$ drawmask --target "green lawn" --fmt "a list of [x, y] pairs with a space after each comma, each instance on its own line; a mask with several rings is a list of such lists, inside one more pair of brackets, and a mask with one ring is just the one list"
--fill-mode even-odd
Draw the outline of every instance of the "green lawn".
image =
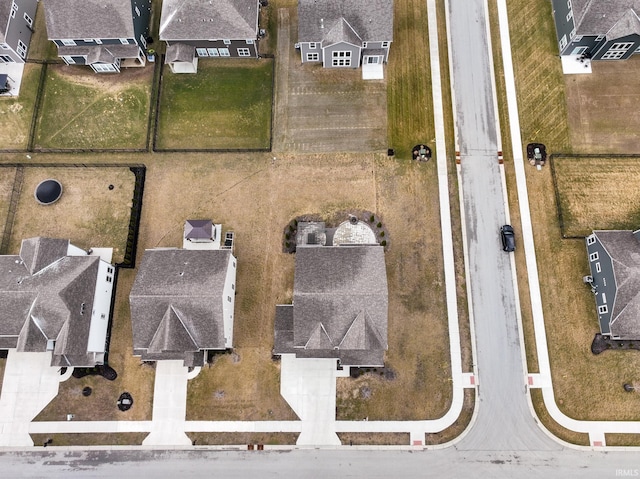
[[0, 133], [0, 149], [26, 149], [28, 144], [29, 136], [32, 120], [35, 102], [42, 66], [34, 64], [26, 64], [24, 70], [20, 91], [18, 97], [4, 97], [0, 98], [0, 115], [3, 119], [3, 127]]
[[411, 151], [413, 146], [420, 143], [428, 143], [435, 152], [433, 115], [427, 22], [427, 15], [424, 1], [414, 0], [396, 0], [394, 6], [394, 40], [391, 46], [388, 66], [386, 70], [387, 78], [388, 132], [389, 146], [395, 149], [396, 157], [403, 159], [412, 159]]
[[273, 61], [269, 59], [259, 60], [219, 59], [201, 60], [196, 74], [173, 74], [166, 67], [163, 74], [156, 147], [160, 149], [268, 149], [270, 145], [273, 71]]
[[39, 148], [116, 148], [120, 149], [145, 148], [146, 144], [151, 85], [153, 71], [152, 67], [125, 69], [119, 74], [96, 74], [88, 67], [57, 65], [49, 65], [43, 95], [43, 99], [39, 115], [35, 146]]

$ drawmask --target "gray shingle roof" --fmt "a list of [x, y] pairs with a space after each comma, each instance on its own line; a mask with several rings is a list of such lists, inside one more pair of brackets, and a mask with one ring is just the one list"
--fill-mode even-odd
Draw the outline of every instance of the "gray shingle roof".
[[[20, 351], [46, 351], [47, 340], [56, 340], [52, 364], [80, 366], [94, 366], [92, 356], [87, 354], [87, 348], [99, 262], [99, 256], [66, 256], [67, 240], [58, 240], [47, 238], [33, 238], [23, 241], [20, 254], [0, 256], [0, 335]], [[60, 246], [65, 245], [65, 254], [60, 256]]]
[[625, 339], [640, 339], [640, 243], [634, 234], [630, 231], [595, 231], [596, 236], [609, 255], [612, 261], [616, 287], [615, 298], [609, 298], [609, 304], [614, 300], [610, 323], [611, 332], [613, 336]]
[[281, 306], [277, 307], [275, 353], [295, 352], [302, 357], [338, 357], [343, 364], [370, 365], [382, 365], [384, 352], [387, 348], [388, 297], [386, 271], [383, 248], [376, 246], [308, 247], [300, 246], [296, 253], [293, 307]]
[[134, 38], [134, 31], [131, 0], [43, 0], [47, 33], [49, 39], [118, 38]]
[[157, 359], [166, 359], [180, 352], [185, 356], [204, 349], [225, 349], [223, 314], [223, 291], [231, 252], [227, 250], [204, 250], [158, 249], [146, 250], [130, 294], [130, 300], [134, 350], [147, 351], [141, 356], [144, 361], [148, 356]]
[[64, 46], [58, 47], [58, 54], [61, 56], [82, 56], [86, 55], [87, 59], [86, 63], [90, 65], [96, 63], [112, 63], [117, 58], [123, 59], [128, 58], [137, 58], [139, 53], [139, 47], [133, 43], [128, 45], [93, 45], [71, 46]]
[[[165, 58], [165, 63], [182, 62], [193, 62], [195, 55], [195, 47], [184, 43], [175, 43], [167, 47]], [[189, 238], [192, 236], [187, 236], [187, 233], [185, 233], [185, 238]], [[186, 225], [185, 228], [186, 231]]]
[[160, 39], [168, 41], [191, 40], [234, 39], [256, 39], [258, 31], [258, 0], [163, 0], [160, 27]]
[[572, 4], [577, 35], [607, 35], [609, 39], [617, 38], [634, 33], [640, 34], [640, 25], [637, 18], [640, 13], [640, 0], [573, 0]]
[[11, 9], [12, 2], [7, 0], [0, 1], [0, 42], [5, 42], [5, 36], [8, 25], [9, 17]]
[[[210, 220], [189, 220], [185, 221], [184, 236], [185, 239], [213, 239], [213, 231], [214, 233], [213, 222]], [[194, 51], [194, 47], [182, 44], [177, 44], [177, 46], [183, 45], [189, 49], [189, 47], [193, 56]], [[188, 61], [194, 60], [192, 55]]]
[[298, 0], [299, 29], [298, 34], [298, 42], [320, 42], [324, 41], [337, 23], [344, 19], [363, 41], [393, 41], [393, 0]]

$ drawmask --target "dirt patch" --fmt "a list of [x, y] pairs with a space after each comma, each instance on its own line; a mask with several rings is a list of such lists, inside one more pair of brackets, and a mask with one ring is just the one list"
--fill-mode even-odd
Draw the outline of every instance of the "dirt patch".
[[592, 62], [592, 75], [565, 75], [565, 79], [571, 141], [575, 151], [583, 152], [588, 154], [617, 152], [622, 153], [640, 151], [640, 139], [637, 133], [640, 128], [640, 112], [637, 107], [640, 97], [640, 78], [637, 74], [640, 63], [640, 58], [634, 56], [624, 61], [600, 61]]

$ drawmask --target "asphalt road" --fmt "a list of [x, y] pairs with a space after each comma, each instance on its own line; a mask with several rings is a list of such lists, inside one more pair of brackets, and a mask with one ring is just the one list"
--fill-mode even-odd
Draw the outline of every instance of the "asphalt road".
[[44, 451], [24, 453], [0, 454], [1, 477], [12, 478], [22, 477], [54, 479], [61, 478], [116, 478], [121, 479], [215, 477], [252, 479], [273, 478], [281, 479], [292, 478], [407, 478], [420, 477], [459, 478], [463, 477], [500, 479], [525, 478], [612, 478], [624, 476], [618, 471], [625, 471], [628, 478], [640, 469], [640, 459], [629, 453], [595, 453], [570, 450], [563, 451], [508, 453], [481, 451], [461, 451], [456, 448], [448, 448], [443, 450], [413, 452], [401, 451], [311, 450], [248, 452], [210, 451]]
[[474, 310], [480, 404], [476, 423], [467, 436], [457, 446], [461, 450], [533, 451], [559, 449], [558, 445], [543, 434], [535, 422], [527, 403], [522, 357], [517, 327], [516, 309], [510, 255], [501, 250], [498, 231], [500, 226], [506, 222], [504, 198], [498, 161], [498, 144], [484, 0], [450, 0], [450, 32], [458, 141], [461, 160], [461, 171], [470, 264], [468, 265], [471, 281], [471, 299]]

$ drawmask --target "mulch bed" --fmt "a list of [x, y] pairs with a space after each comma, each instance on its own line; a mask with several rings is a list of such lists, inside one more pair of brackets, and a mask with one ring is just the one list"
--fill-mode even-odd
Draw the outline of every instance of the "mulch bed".
[[594, 355], [597, 355], [607, 350], [635, 350], [640, 351], [640, 340], [617, 340], [606, 337], [599, 333], [598, 332], [595, 336], [591, 346], [591, 350]]
[[74, 368], [72, 375], [75, 378], [80, 378], [91, 375], [99, 375], [110, 381], [114, 381], [117, 377], [117, 373], [114, 369], [107, 365], [99, 365], [92, 368]]

